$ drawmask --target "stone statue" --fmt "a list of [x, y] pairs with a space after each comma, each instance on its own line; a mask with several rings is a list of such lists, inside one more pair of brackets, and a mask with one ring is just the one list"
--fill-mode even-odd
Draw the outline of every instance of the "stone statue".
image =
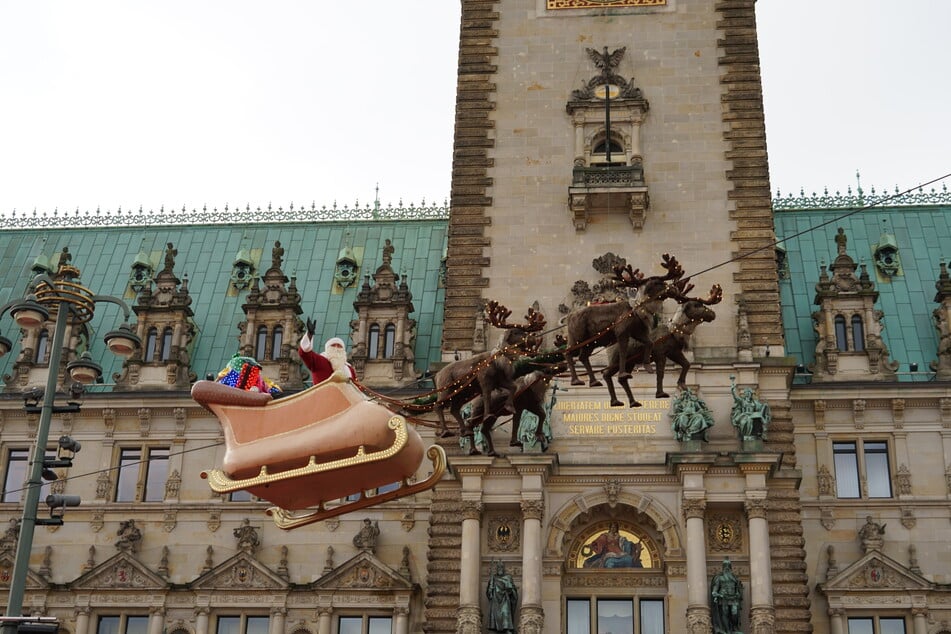
[[260, 543], [256, 528], [251, 526], [249, 521], [246, 517], [241, 525], [233, 530], [233, 535], [238, 541], [238, 549], [252, 553], [256, 550]]
[[285, 251], [281, 245], [280, 241], [275, 241], [274, 246], [272, 249], [272, 268], [278, 269], [282, 266], [282, 261]]
[[380, 530], [378, 524], [373, 524], [369, 518], [363, 519], [363, 525], [358, 533], [353, 539], [353, 544], [356, 548], [373, 552], [375, 549]]
[[121, 551], [134, 553], [142, 539], [142, 534], [140, 529], [136, 527], [134, 519], [131, 519], [120, 522], [120, 527], [117, 532], [118, 537], [115, 544], [116, 548]]
[[881, 550], [884, 543], [885, 524], [879, 524], [873, 521], [872, 516], [867, 516], [865, 524], [859, 529], [858, 534], [863, 552], [867, 552], [870, 549], [874, 549]]
[[731, 394], [733, 395], [734, 403], [731, 415], [731, 421], [734, 427], [738, 430], [742, 440], [764, 439], [771, 419], [771, 413], [768, 403], [759, 400], [755, 397], [751, 388], [745, 388], [741, 396], [736, 389], [735, 376], [731, 374]]
[[518, 592], [511, 576], [505, 570], [504, 565], [500, 560], [493, 563], [493, 570], [486, 588], [486, 595], [489, 601], [489, 606], [487, 622], [487, 629], [491, 631], [509, 633], [514, 634], [517, 630], [515, 623], [515, 613], [518, 600]]
[[712, 577], [711, 586], [711, 613], [713, 628], [713, 634], [742, 634], [740, 627], [742, 608], [742, 598], [743, 588], [742, 583], [732, 570], [732, 562], [727, 558], [722, 562], [721, 571]]
[[178, 253], [177, 249], [174, 248], [173, 243], [168, 242], [164, 258], [164, 267], [163, 272], [173, 273], [175, 261], [175, 257]]
[[392, 244], [390, 239], [385, 239], [385, 245], [382, 251], [383, 255], [382, 258], [384, 266], [391, 266], [393, 253], [394, 253], [395, 249]]
[[675, 439], [684, 442], [695, 440], [707, 441], [707, 435], [706, 430], [714, 425], [713, 413], [702, 399], [687, 388], [674, 399], [672, 409], [669, 415], [673, 419], [672, 428]]

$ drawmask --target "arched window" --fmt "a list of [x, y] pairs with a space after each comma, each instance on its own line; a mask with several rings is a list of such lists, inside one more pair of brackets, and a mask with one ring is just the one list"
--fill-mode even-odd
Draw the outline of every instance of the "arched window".
[[280, 358], [283, 339], [283, 330], [282, 326], [278, 325], [274, 327], [272, 335], [271, 359], [276, 360]]
[[[592, 148], [591, 166], [622, 166], [626, 164], [626, 154], [622, 143], [616, 138], [612, 136], [610, 140], [603, 138], [595, 142]], [[608, 160], [608, 147], [610, 150], [610, 160]]]
[[851, 321], [853, 348], [856, 351], [864, 351], [864, 328], [862, 320], [859, 315], [853, 315]]
[[36, 346], [35, 363], [45, 363], [49, 346], [49, 334], [47, 330], [43, 329], [39, 334]]
[[375, 324], [370, 327], [367, 347], [368, 359], [374, 359], [378, 358], [379, 352], [380, 326]]
[[392, 358], [394, 353], [396, 327], [392, 324], [388, 324], [385, 329], [384, 344], [384, 358]]
[[836, 343], [836, 345], [839, 351], [845, 351], [848, 349], [846, 323], [844, 316], [839, 315], [835, 317], [834, 323]]
[[255, 353], [254, 355], [256, 360], [261, 360], [265, 359], [266, 346], [267, 340], [267, 329], [264, 325], [258, 327], [256, 335]]
[[168, 361], [171, 357], [172, 345], [173, 329], [170, 327], [166, 327], [163, 332], [161, 356], [161, 361]]
[[147, 335], [146, 348], [144, 360], [147, 362], [155, 361], [155, 357], [157, 342], [157, 329], [153, 327], [149, 329]]

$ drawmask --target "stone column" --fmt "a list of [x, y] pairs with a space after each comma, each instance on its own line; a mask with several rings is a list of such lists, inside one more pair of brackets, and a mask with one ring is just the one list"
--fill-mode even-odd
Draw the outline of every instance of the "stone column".
[[830, 630], [831, 634], [845, 634], [845, 616], [844, 611], [840, 608], [830, 608], [828, 612], [830, 619]]
[[918, 607], [912, 609], [913, 619], [913, 628], [914, 634], [928, 634], [928, 630], [927, 619], [928, 611], [926, 608]]
[[409, 607], [401, 606], [394, 608], [394, 621], [395, 625], [394, 630], [394, 634], [408, 634], [408, 625], [409, 621], [408, 617], [409, 613]]
[[581, 111], [573, 113], [572, 120], [575, 138], [574, 145], [574, 166], [579, 167], [584, 166], [585, 162], [584, 158], [585, 154], [584, 127], [584, 113]]
[[163, 634], [164, 630], [165, 612], [164, 607], [152, 607], [150, 610], [150, 614], [148, 626], [148, 630], [149, 634]]
[[284, 634], [285, 624], [285, 619], [287, 611], [284, 607], [273, 607], [270, 612], [270, 616], [268, 634]]
[[195, 634], [208, 634], [209, 616], [209, 608], [206, 606], [203, 606], [195, 608], [196, 621], [195, 626]]
[[519, 633], [524, 634], [541, 634], [544, 626], [544, 615], [541, 599], [542, 577], [542, 552], [541, 521], [544, 515], [544, 501], [540, 499], [523, 499], [521, 503], [523, 518], [523, 540], [521, 606], [519, 617]]
[[752, 634], [772, 634], [775, 630], [775, 611], [773, 605], [771, 578], [771, 564], [768, 526], [766, 517], [767, 503], [765, 497], [754, 497], [748, 492], [745, 507], [748, 518], [750, 551], [750, 589], [751, 595], [750, 628]]
[[75, 630], [75, 634], [88, 634], [90, 610], [88, 607], [80, 607], [75, 610], [76, 623]]
[[687, 528], [686, 549], [687, 553], [687, 631], [691, 634], [710, 634], [712, 627], [710, 616], [706, 550], [704, 524], [704, 515], [706, 503], [704, 497], [683, 497], [682, 506]]
[[332, 620], [331, 621], [332, 613], [332, 608], [328, 607], [323, 607], [318, 609], [318, 634], [331, 634]]
[[462, 536], [460, 570], [460, 596], [457, 631], [458, 634], [480, 634], [482, 630], [480, 603], [480, 571], [481, 559], [480, 542], [482, 505], [480, 501], [469, 500], [462, 503]]

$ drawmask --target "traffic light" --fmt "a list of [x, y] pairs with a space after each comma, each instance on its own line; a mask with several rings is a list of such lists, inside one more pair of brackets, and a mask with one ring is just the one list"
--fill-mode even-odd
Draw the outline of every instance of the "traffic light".
[[81, 505], [81, 500], [80, 496], [72, 495], [53, 494], [47, 496], [45, 501], [50, 509], [50, 519], [35, 519], [36, 525], [57, 526], [63, 525], [63, 518], [66, 507], [77, 507]]

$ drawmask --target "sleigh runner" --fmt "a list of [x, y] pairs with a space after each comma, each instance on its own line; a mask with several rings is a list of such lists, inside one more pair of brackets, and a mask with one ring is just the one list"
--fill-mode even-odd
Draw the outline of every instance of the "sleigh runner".
[[[226, 449], [221, 468], [202, 472], [214, 492], [223, 493], [245, 490], [278, 506], [267, 510], [279, 527], [289, 529], [432, 488], [441, 477], [446, 467], [445, 453], [436, 445], [426, 452], [433, 465], [433, 474], [420, 483], [408, 484], [422, 462], [424, 449], [421, 437], [402, 417], [369, 400], [348, 381], [329, 380], [302, 392], [275, 400], [269, 394], [243, 391], [211, 381], [199, 381], [192, 388], [193, 399], [217, 415], [224, 434]], [[369, 491], [398, 482], [398, 488], [378, 495], [368, 495]], [[354, 496], [358, 499], [327, 509], [324, 503]]]

